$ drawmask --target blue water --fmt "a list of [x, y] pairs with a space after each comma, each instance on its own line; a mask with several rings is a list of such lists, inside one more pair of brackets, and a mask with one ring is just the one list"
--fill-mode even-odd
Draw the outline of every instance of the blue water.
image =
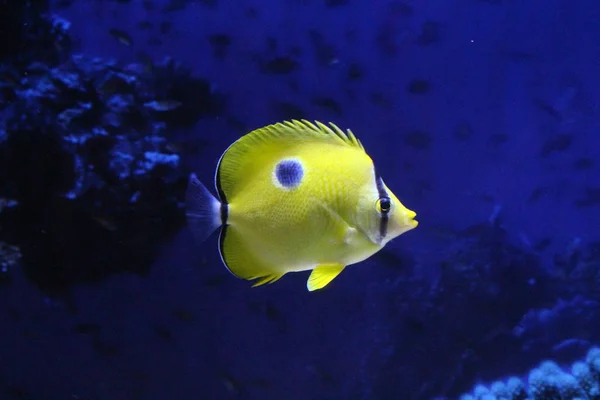
[[[594, 346], [600, 346], [600, 83], [600, 3], [592, 1], [538, 0], [523, 1], [495, 0], [348, 1], [286, 0], [186, 1], [179, 10], [163, 11], [166, 1], [118, 1], [80, 0], [65, 8], [54, 3], [51, 13], [71, 22], [72, 53], [114, 61], [122, 67], [140, 61], [140, 52], [157, 63], [170, 56], [210, 83], [210, 89], [225, 99], [221, 110], [198, 118], [191, 126], [168, 128], [163, 134], [169, 141], [195, 144], [182, 154], [176, 170], [183, 175], [193, 171], [205, 182], [212, 182], [217, 160], [231, 142], [253, 129], [296, 115], [349, 128], [359, 137], [386, 182], [407, 207], [416, 211], [420, 226], [392, 241], [382, 253], [346, 270], [322, 291], [306, 292], [307, 273], [288, 274], [275, 284], [256, 288], [228, 274], [219, 259], [215, 236], [199, 246], [184, 225], [158, 243], [143, 272], [129, 270], [126, 258], [115, 258], [109, 271], [96, 279], [71, 281], [56, 294], [14, 266], [9, 285], [0, 286], [0, 399], [164, 400], [169, 399], [404, 400], [457, 399], [477, 386], [515, 376], [527, 382], [529, 371], [550, 359], [567, 371]], [[297, 64], [291, 72], [271, 73], [260, 66], [274, 57], [287, 57]], [[47, 261], [27, 259], [27, 236], [14, 239], [31, 271]], [[219, 34], [229, 39], [219, 55], [208, 37]], [[108, 32], [113, 28], [127, 33], [133, 42], [125, 45]], [[81, 245], [67, 241], [55, 252], [68, 252]], [[117, 227], [126, 244], [130, 227]], [[140, 21], [148, 21], [153, 27], [141, 30]], [[536, 399], [555, 398], [550, 390]]]

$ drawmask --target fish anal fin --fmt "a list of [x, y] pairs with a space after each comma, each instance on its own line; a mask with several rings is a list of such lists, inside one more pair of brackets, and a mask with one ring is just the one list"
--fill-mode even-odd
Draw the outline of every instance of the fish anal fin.
[[315, 267], [312, 271], [307, 282], [307, 289], [310, 291], [321, 289], [331, 282], [332, 280], [342, 272], [345, 267], [344, 265], [337, 263], [331, 264], [321, 264]]
[[265, 284], [270, 284], [275, 282], [280, 279], [283, 275], [284, 274], [271, 274], [273, 275], [268, 275], [260, 277], [259, 276], [253, 284], [252, 287], [256, 287], [261, 286]]
[[264, 260], [252, 251], [253, 244], [245, 239], [251, 237], [250, 233], [245, 233], [233, 226], [226, 226], [222, 227], [219, 243], [219, 249], [221, 257], [225, 265], [230, 272], [237, 277], [247, 280], [254, 281], [253, 287], [275, 282], [282, 277], [284, 273], [268, 263], [268, 261]]

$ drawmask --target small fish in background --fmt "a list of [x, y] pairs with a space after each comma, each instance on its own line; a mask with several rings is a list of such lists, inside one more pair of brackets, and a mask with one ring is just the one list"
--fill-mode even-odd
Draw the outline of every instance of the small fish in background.
[[371, 94], [370, 99], [373, 104], [379, 107], [386, 108], [390, 108], [392, 105], [392, 101], [385, 95], [381, 92], [376, 91]]
[[579, 170], [587, 170], [591, 169], [594, 165], [594, 160], [591, 158], [586, 157], [582, 157], [574, 161], [572, 165], [574, 169]]
[[267, 300], [267, 302], [259, 301], [250, 302], [248, 306], [251, 311], [264, 316], [272, 322], [277, 323], [285, 324], [285, 317], [284, 313], [280, 310], [271, 302]]
[[362, 67], [357, 63], [349, 63], [346, 77], [348, 81], [357, 81], [361, 80], [364, 76], [364, 72]]
[[552, 239], [547, 237], [545, 238], [543, 238], [536, 243], [533, 247], [534, 250], [539, 252], [543, 251], [549, 247], [552, 242]]
[[226, 52], [232, 41], [230, 36], [226, 34], [213, 34], [208, 36], [208, 41], [212, 48], [213, 56], [218, 59], [222, 59], [226, 57]]
[[193, 314], [187, 310], [182, 308], [178, 308], [173, 311], [174, 316], [178, 319], [183, 322], [194, 322], [195, 318]]
[[295, 60], [290, 57], [275, 57], [262, 64], [261, 69], [262, 73], [273, 74], [288, 74], [298, 69], [299, 65]]
[[441, 23], [434, 21], [425, 21], [421, 26], [421, 30], [419, 35], [417, 39], [417, 44], [420, 46], [427, 46], [435, 44], [439, 42], [442, 36], [441, 31]]
[[149, 74], [153, 73], [155, 68], [154, 64], [154, 60], [147, 54], [143, 52], [139, 51], [136, 55], [137, 58], [143, 67], [143, 71]]
[[110, 232], [115, 232], [119, 229], [118, 228], [116, 221], [112, 218], [108, 216], [96, 215], [97, 216], [92, 216], [92, 220], [96, 222], [99, 226], [106, 230]]
[[116, 356], [120, 354], [120, 349], [116, 346], [106, 342], [96, 337], [92, 342], [92, 347], [95, 352], [100, 355], [106, 357], [112, 357]]
[[156, 7], [153, 1], [149, 0], [143, 0], [142, 3], [144, 9], [148, 11], [153, 11], [157, 8]]
[[226, 391], [230, 394], [234, 396], [239, 396], [243, 392], [243, 388], [240, 382], [236, 379], [230, 374], [222, 371], [219, 375], [221, 381]]
[[163, 13], [168, 13], [177, 11], [181, 11], [185, 9], [189, 1], [190, 0], [170, 0], [162, 9]]
[[219, 198], [215, 198], [197, 178], [195, 174], [191, 174], [186, 195], [186, 213], [189, 226], [199, 243], [205, 240], [220, 226], [219, 249], [222, 261], [231, 273], [240, 278], [254, 281], [254, 286], [275, 282], [288, 272], [311, 271], [306, 287], [310, 292], [325, 287], [349, 265], [361, 262], [379, 251], [391, 240], [417, 226], [416, 213], [406, 208], [385, 184], [361, 143], [349, 129], [345, 132], [332, 123], [328, 126], [318, 122], [292, 120], [267, 126], [250, 132], [232, 144], [221, 157], [216, 169], [215, 184]]
[[180, 154], [184, 152], [185, 148], [185, 144], [184, 144], [177, 142], [170, 142], [166, 144], [165, 149], [169, 152], [173, 153], [174, 154]]
[[558, 153], [566, 151], [572, 146], [574, 139], [573, 134], [558, 134], [544, 142], [544, 143], [540, 152], [540, 157], [546, 157], [554, 153]]
[[125, 80], [121, 79], [118, 77], [112, 77], [104, 81], [99, 84], [97, 89], [99, 93], [106, 97], [116, 94], [120, 94], [128, 92], [130, 88], [128, 84]]
[[560, 112], [554, 107], [547, 103], [541, 100], [537, 99], [533, 100], [535, 106], [542, 111], [547, 115], [560, 122], [562, 120], [562, 116]]
[[164, 43], [163, 42], [159, 37], [153, 36], [149, 38], [148, 38], [146, 42], [148, 45], [153, 46], [160, 46]]
[[417, 130], [413, 130], [403, 135], [403, 140], [406, 145], [411, 147], [415, 149], [425, 151], [430, 149], [432, 145], [433, 141], [433, 136], [423, 131]]
[[232, 128], [237, 131], [245, 131], [247, 130], [246, 125], [240, 118], [233, 116], [227, 116], [226, 119], [227, 124]]
[[309, 39], [312, 45], [315, 57], [318, 63], [323, 66], [329, 66], [334, 65], [339, 61], [336, 56], [336, 52], [334, 47], [326, 42], [323, 34], [315, 30], [310, 30], [308, 34], [309, 34]]
[[268, 36], [266, 39], [267, 45], [267, 52], [271, 53], [275, 53], [278, 49], [278, 39], [272, 36]]
[[132, 46], [133, 42], [133, 40], [130, 35], [126, 32], [118, 29], [112, 28], [110, 29], [109, 30], [109, 34], [115, 38], [118, 42], [128, 47]]
[[182, 104], [181, 102], [174, 100], [162, 100], [158, 101], [157, 100], [144, 103], [144, 107], [157, 111], [161, 112], [170, 111], [174, 110], [180, 107]]
[[78, 323], [72, 328], [72, 332], [77, 334], [88, 335], [95, 335], [100, 334], [101, 330], [101, 326], [95, 323]]
[[162, 21], [159, 26], [159, 30], [161, 34], [166, 35], [170, 34], [172, 30], [173, 24], [171, 21], [165, 20], [166, 21]]
[[252, 19], [254, 19], [258, 17], [259, 13], [258, 9], [254, 7], [249, 7], [245, 9], [244, 14], [247, 18]]
[[52, 7], [57, 10], [61, 10], [66, 9], [72, 6], [75, 2], [75, 0], [59, 0], [54, 2], [53, 1]]
[[322, 366], [314, 364], [310, 364], [306, 366], [306, 371], [317, 378], [321, 383], [327, 386], [331, 386], [336, 385], [337, 382], [334, 376], [329, 369], [325, 368]]
[[344, 6], [349, 4], [350, 0], [325, 0], [325, 3], [326, 7], [330, 8]]
[[545, 196], [549, 195], [550, 189], [547, 187], [540, 187], [533, 189], [527, 201], [531, 203], [536, 202]]
[[270, 106], [277, 117], [285, 120], [298, 119], [303, 119], [308, 113], [302, 108], [296, 104], [290, 102], [280, 101], [273, 101]]
[[208, 8], [213, 9], [217, 8], [218, 4], [218, 0], [199, 0], [200, 3], [204, 6]]
[[144, 30], [149, 30], [153, 28], [153, 24], [151, 21], [145, 20], [141, 20], [143, 21], [139, 21], [136, 25], [139, 29]]
[[455, 140], [463, 142], [472, 139], [474, 136], [474, 131], [471, 125], [466, 121], [463, 120], [458, 122], [453, 131], [452, 134]]
[[172, 154], [177, 154], [181, 155], [186, 154], [192, 154], [197, 155], [209, 146], [211, 145], [211, 142], [207, 140], [199, 138], [194, 138], [194, 140], [186, 140], [170, 141], [165, 144], [165, 150]]
[[311, 103], [315, 106], [320, 107], [326, 109], [339, 116], [343, 114], [343, 110], [340, 104], [334, 99], [330, 97], [324, 96], [316, 96], [311, 99]]
[[171, 331], [167, 328], [165, 326], [159, 325], [155, 325], [153, 328], [155, 334], [161, 339], [165, 341], [170, 341], [173, 339], [173, 335]]
[[410, 94], [416, 95], [420, 95], [428, 93], [430, 90], [430, 85], [428, 81], [423, 79], [414, 79], [409, 82], [407, 89]]
[[225, 275], [213, 275], [207, 277], [203, 279], [203, 284], [208, 287], [219, 287], [225, 284], [228, 277]]

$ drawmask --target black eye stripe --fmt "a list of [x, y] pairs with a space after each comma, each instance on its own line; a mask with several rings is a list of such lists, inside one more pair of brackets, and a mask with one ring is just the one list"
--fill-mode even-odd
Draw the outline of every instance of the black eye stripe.
[[[382, 179], [379, 175], [375, 169], [375, 180], [378, 193], [379, 199], [387, 198], [389, 200], [388, 194], [384, 187]], [[382, 212], [381, 214], [379, 230], [380, 232], [380, 237], [383, 238], [386, 236], [389, 217], [387, 212]], [[381, 208], [381, 202], [380, 205]]]

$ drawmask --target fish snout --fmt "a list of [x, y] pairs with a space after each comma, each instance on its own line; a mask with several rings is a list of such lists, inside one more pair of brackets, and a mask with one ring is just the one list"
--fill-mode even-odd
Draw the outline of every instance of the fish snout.
[[406, 210], [404, 217], [404, 222], [408, 230], [416, 228], [418, 226], [418, 222], [415, 218], [417, 213], [411, 210], [407, 209]]

